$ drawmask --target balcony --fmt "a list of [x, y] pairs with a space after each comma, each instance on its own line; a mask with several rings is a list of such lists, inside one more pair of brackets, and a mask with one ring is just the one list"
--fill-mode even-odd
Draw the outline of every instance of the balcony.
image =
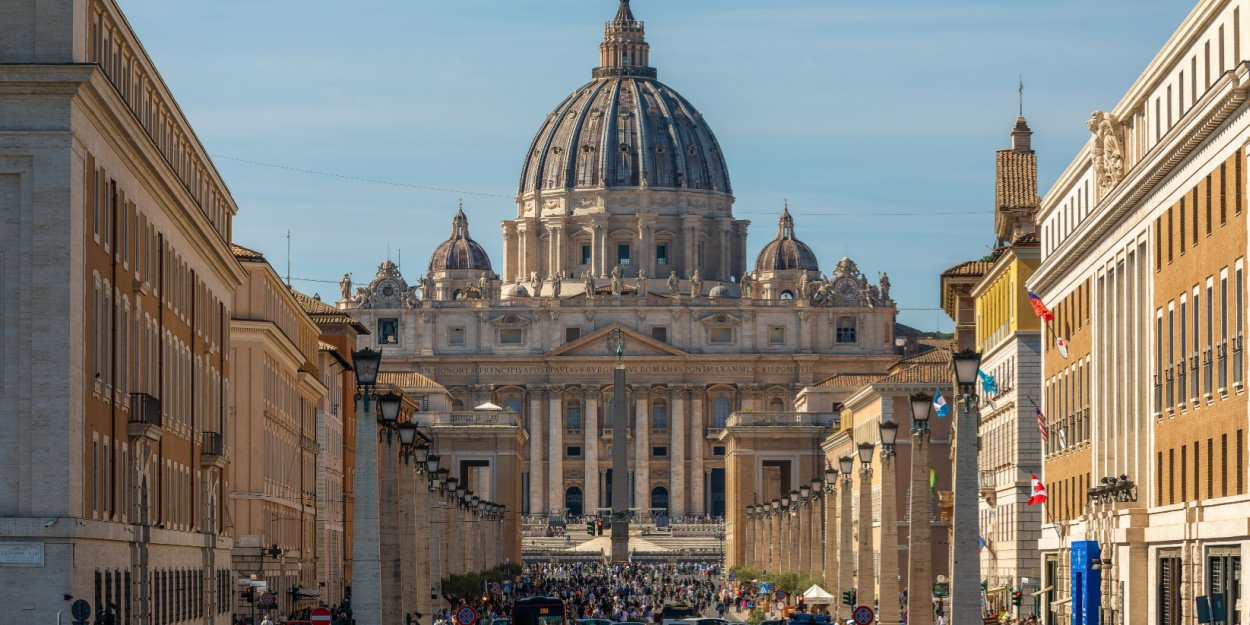
[[130, 440], [145, 439], [158, 443], [163, 435], [160, 400], [145, 393], [131, 393], [131, 409], [129, 414], [128, 433]]
[[837, 421], [837, 416], [832, 413], [781, 412], [735, 412], [730, 415], [726, 427], [802, 426], [829, 427]]
[[[614, 430], [610, 427], [606, 427], [600, 429], [600, 437], [605, 440], [612, 440], [614, 437]], [[627, 431], [627, 439], [633, 439], [633, 432], [628, 430]]]
[[995, 507], [996, 493], [995, 479], [992, 471], [980, 471], [978, 475], [979, 494], [987, 503], [990, 507]]
[[519, 426], [518, 414], [507, 411], [454, 411], [456, 412], [432, 413], [418, 413], [418, 416], [423, 424], [428, 424], [434, 426]]
[[717, 440], [725, 428], [717, 426], [708, 426], [704, 428], [705, 430], [705, 439]]
[[207, 431], [202, 433], [201, 462], [202, 468], [215, 468], [224, 469], [228, 463], [228, 459], [225, 455], [224, 450], [223, 438], [221, 434], [217, 432], [209, 432]]

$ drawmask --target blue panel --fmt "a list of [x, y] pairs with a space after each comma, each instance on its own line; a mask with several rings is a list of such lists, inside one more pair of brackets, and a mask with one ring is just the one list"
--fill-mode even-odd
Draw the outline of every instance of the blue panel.
[[1101, 570], [1092, 565], [1100, 559], [1100, 549], [1096, 541], [1074, 541], [1071, 545], [1071, 580], [1072, 614], [1071, 625], [1100, 625], [1101, 591]]

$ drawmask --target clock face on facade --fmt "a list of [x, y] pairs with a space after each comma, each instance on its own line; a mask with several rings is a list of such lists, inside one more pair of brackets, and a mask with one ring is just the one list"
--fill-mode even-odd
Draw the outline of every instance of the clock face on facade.
[[854, 280], [850, 278], [842, 278], [835, 283], [834, 288], [835, 293], [840, 297], [848, 299], [856, 297], [858, 293], [858, 286]]
[[384, 298], [389, 300], [397, 298], [397, 289], [395, 284], [389, 281], [381, 283], [379, 291]]

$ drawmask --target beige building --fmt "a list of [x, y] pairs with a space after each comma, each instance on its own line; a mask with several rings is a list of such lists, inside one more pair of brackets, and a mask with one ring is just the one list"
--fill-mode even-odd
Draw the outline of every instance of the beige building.
[[[504, 266], [499, 276], [485, 250], [472, 239], [464, 212], [454, 215], [451, 236], [433, 252], [426, 273], [410, 286], [391, 261], [383, 263], [373, 280], [353, 291], [347, 278], [339, 305], [373, 332], [362, 342], [383, 348], [385, 372], [419, 372], [445, 385], [455, 413], [492, 402], [519, 416], [528, 434], [522, 464], [521, 512], [535, 514], [587, 513], [608, 506], [612, 445], [629, 445], [633, 506], [677, 515], [726, 513], [725, 445], [715, 439], [733, 412], [789, 412], [801, 388], [845, 371], [883, 371], [895, 358], [895, 311], [886, 275], [871, 280], [847, 257], [823, 274], [816, 256], [799, 239], [788, 209], [779, 216], [777, 235], [747, 268], [744, 245], [746, 222], [733, 218], [731, 189], [724, 159], [705, 120], [682, 96], [656, 80], [656, 70], [649, 66], [643, 27], [623, 1], [615, 18], [607, 24], [600, 62], [591, 82], [578, 89], [545, 120], [524, 162], [515, 217], [504, 221]], [[628, 369], [630, 438], [612, 441], [611, 374], [616, 356], [607, 335], [618, 328], [625, 334], [624, 361]]]
[[[233, 554], [234, 569], [242, 576], [257, 575], [278, 597], [282, 611], [307, 606], [318, 594], [316, 538], [317, 522], [319, 409], [330, 391], [316, 365], [321, 361], [320, 330], [293, 291], [284, 283], [260, 253], [235, 245], [234, 252], [248, 276], [235, 294], [231, 327], [230, 357], [237, 377], [232, 389], [234, 416], [228, 436], [233, 451], [231, 513], [236, 539]], [[239, 605], [238, 613], [250, 612], [252, 605]]]
[[0, 4], [4, 32], [0, 73], [0, 313], [7, 327], [0, 341], [0, 413], [5, 421], [0, 437], [0, 623], [52, 623], [68, 614], [72, 600], [81, 599], [127, 623], [228, 623], [234, 584], [226, 496], [230, 490], [222, 436], [228, 424], [230, 318], [233, 292], [245, 276], [228, 247], [235, 204], [206, 153], [114, 1], [92, 0], [68, 3], [33, 0], [7, 0]]
[[1089, 139], [1043, 199], [1037, 218], [1042, 239], [1042, 263], [1028, 283], [1057, 314], [1051, 330], [1070, 340], [1066, 358], [1050, 340], [1043, 346], [1043, 408], [1050, 425], [1044, 463], [1049, 498], [1041, 542], [1043, 577], [1041, 608], [1047, 623], [1088, 622], [1170, 625], [1197, 623], [1203, 607], [1215, 610], [1214, 622], [1247, 622], [1250, 606], [1242, 597], [1241, 557], [1247, 548], [1246, 430], [1249, 426], [1244, 384], [1246, 214], [1244, 173], [1250, 125], [1247, 102], [1247, 6], [1241, 1], [1202, 0], [1116, 104], [1092, 115]]

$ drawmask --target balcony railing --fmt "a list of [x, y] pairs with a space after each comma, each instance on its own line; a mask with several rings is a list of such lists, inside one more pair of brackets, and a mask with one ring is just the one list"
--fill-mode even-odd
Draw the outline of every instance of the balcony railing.
[[223, 438], [220, 433], [207, 431], [202, 433], [201, 460], [202, 467], [214, 467], [223, 468], [227, 465], [227, 460], [225, 455]]
[[1243, 335], [1239, 335], [1233, 338], [1233, 384], [1240, 388], [1244, 383]]
[[809, 426], [828, 427], [836, 421], [836, 416], [832, 413], [780, 412], [736, 412], [731, 414], [726, 427], [793, 426]]
[[709, 426], [705, 428], [705, 438], [711, 439], [715, 439], [719, 437], [724, 428], [717, 426]]
[[1199, 361], [1198, 353], [1194, 353], [1190, 360], [1190, 378], [1191, 386], [1190, 395], [1195, 404], [1197, 404], [1200, 394]]
[[506, 411], [457, 411], [448, 413], [424, 413], [423, 416], [428, 418], [431, 425], [448, 426], [515, 426], [519, 424], [518, 417], [515, 413]]
[[1176, 365], [1177, 377], [1177, 404], [1183, 407], [1185, 404], [1185, 400], [1184, 396], [1187, 389], [1186, 382], [1186, 369], [1184, 360], [1182, 360]]
[[1227, 342], [1223, 342], [1218, 347], [1217, 369], [1219, 373], [1218, 387], [1222, 393], [1226, 393], [1228, 378], [1228, 369], [1227, 365], [1228, 347]]
[[129, 413], [128, 434], [131, 439], [147, 438], [153, 441], [160, 441], [162, 432], [162, 420], [160, 400], [145, 393], [131, 393], [131, 409]]
[[1203, 361], [1203, 378], [1204, 384], [1203, 389], [1206, 396], [1211, 398], [1213, 390], [1213, 354], [1211, 349], [1207, 348], [1204, 352]]

